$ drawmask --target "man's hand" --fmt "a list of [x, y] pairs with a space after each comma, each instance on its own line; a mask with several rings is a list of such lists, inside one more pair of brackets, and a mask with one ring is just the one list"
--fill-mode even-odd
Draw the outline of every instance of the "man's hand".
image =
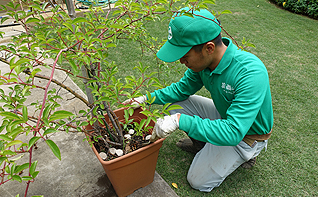
[[152, 142], [156, 141], [159, 138], [165, 138], [168, 136], [177, 129], [179, 128], [179, 116], [177, 116], [181, 114], [177, 113], [170, 116], [166, 116], [162, 119], [163, 118], [159, 118], [156, 123], [150, 140]]
[[148, 98], [144, 95], [136, 98], [129, 99], [123, 102], [123, 104], [129, 104], [133, 105], [133, 107], [131, 108], [136, 109], [140, 107], [140, 104], [144, 103], [147, 99]]

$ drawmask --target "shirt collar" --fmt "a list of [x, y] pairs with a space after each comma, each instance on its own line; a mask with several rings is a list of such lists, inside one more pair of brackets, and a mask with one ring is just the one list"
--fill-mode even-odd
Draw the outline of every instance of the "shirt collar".
[[238, 49], [237, 46], [236, 46], [232, 43], [231, 39], [227, 38], [222, 38], [223, 43], [227, 46], [227, 48], [221, 60], [218, 65], [210, 74], [221, 74], [230, 64], [232, 60], [236, 50]]

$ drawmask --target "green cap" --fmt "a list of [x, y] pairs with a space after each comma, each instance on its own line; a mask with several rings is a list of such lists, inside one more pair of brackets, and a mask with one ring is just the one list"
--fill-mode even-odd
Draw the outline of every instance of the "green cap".
[[[167, 41], [156, 54], [158, 58], [166, 62], [173, 62], [183, 57], [193, 46], [205, 43], [212, 40], [218, 36], [221, 32], [221, 28], [217, 20], [214, 15], [207, 10], [203, 9], [203, 10], [193, 12], [193, 17], [183, 15], [181, 16], [174, 15], [170, 21], [169, 26], [168, 33], [168, 39]], [[182, 10], [189, 10], [189, 8], [185, 8]], [[199, 14], [201, 16], [195, 16]]]

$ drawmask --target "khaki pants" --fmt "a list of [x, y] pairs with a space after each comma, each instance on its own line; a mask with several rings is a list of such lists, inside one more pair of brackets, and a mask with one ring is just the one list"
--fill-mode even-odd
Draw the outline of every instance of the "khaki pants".
[[[253, 148], [248, 145], [242, 140], [237, 146], [216, 146], [207, 142], [205, 145], [195, 156], [188, 172], [187, 179], [191, 186], [195, 189], [206, 192], [210, 192], [214, 187], [218, 187], [225, 179], [229, 175], [243, 163], [257, 156], [265, 146], [267, 148], [267, 139], [263, 142], [257, 142]], [[212, 100], [201, 96], [193, 95], [188, 98], [187, 100], [175, 103], [173, 103], [179, 105], [184, 108], [180, 110], [174, 110], [170, 112], [172, 114], [177, 113], [181, 113], [189, 115], [196, 115], [202, 118], [208, 118], [212, 120], [221, 118], [217, 110], [216, 109]]]

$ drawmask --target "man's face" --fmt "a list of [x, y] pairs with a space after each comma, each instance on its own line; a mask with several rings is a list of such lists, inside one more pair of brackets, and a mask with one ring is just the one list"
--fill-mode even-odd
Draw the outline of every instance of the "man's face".
[[181, 58], [180, 57], [180, 62], [181, 64], [185, 64], [185, 66], [189, 68], [195, 72], [199, 72], [203, 70], [211, 65], [211, 62], [206, 53], [205, 50], [200, 51], [202, 52], [197, 52], [193, 49], [192, 49], [187, 53]]

